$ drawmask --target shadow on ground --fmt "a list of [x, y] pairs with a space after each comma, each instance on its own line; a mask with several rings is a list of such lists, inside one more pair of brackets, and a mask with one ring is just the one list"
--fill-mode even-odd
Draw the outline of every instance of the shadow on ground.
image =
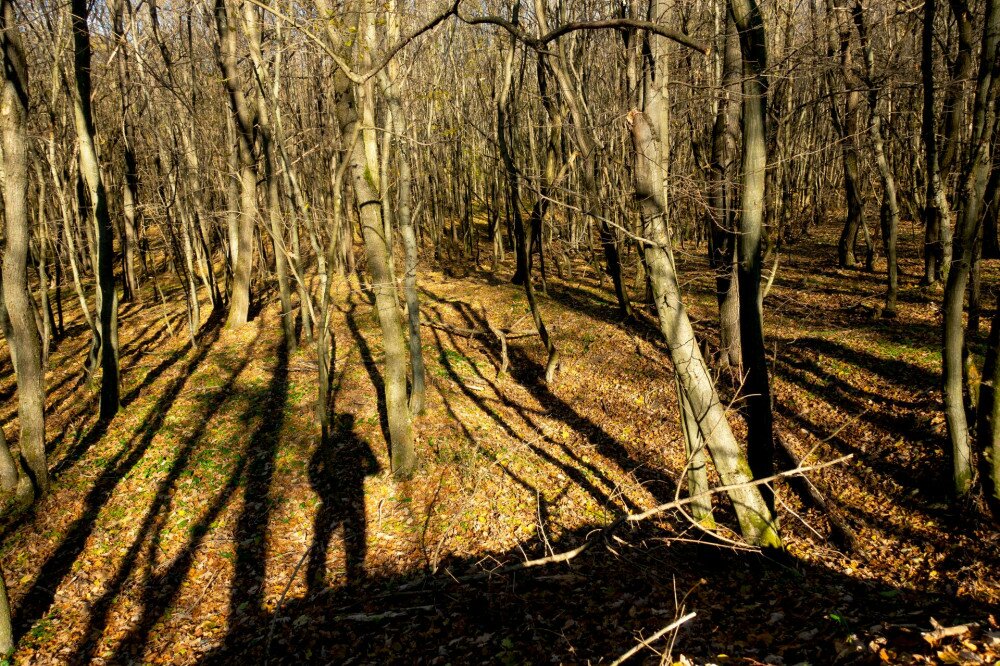
[[[623, 539], [599, 540], [595, 547], [569, 563], [489, 576], [488, 570], [538, 552], [530, 543], [510, 551], [445, 561], [436, 575], [418, 571], [406, 576], [386, 578], [370, 573], [363, 584], [323, 589], [286, 601], [276, 612], [259, 615], [253, 624], [240, 624], [227, 636], [226, 647], [208, 655], [203, 663], [220, 664], [246, 660], [255, 663], [577, 663], [610, 661], [685, 611], [698, 613], [679, 633], [673, 652], [705, 661], [727, 654], [762, 660], [773, 654], [789, 662], [831, 663], [842, 651], [856, 663], [876, 658], [865, 644], [869, 639], [885, 635], [887, 650], [906, 652], [929, 650], [918, 634], [904, 626], [927, 625], [930, 615], [951, 622], [987, 617], [988, 607], [918, 591], [890, 588], [840, 575], [819, 565], [799, 561], [788, 567], [712, 547], [664, 540], [663, 533], [647, 529], [622, 534]], [[552, 547], [558, 551], [574, 547], [598, 528], [592, 525], [574, 532]], [[645, 660], [656, 656], [646, 650]]]

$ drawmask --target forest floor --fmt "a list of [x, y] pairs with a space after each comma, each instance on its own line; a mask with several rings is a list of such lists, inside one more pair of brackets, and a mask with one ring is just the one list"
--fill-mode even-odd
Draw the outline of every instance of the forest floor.
[[[377, 394], [383, 353], [374, 312], [362, 292], [342, 286], [336, 303], [336, 434], [325, 447], [317, 441], [315, 360], [309, 345], [290, 355], [282, 347], [276, 306], [270, 303], [245, 327], [232, 333], [207, 317], [196, 349], [188, 345], [181, 295], [167, 311], [154, 299], [121, 307], [123, 410], [107, 427], [96, 426], [97, 393], [81, 382], [88, 332], [77, 318], [52, 354], [48, 378], [48, 438], [54, 475], [53, 491], [30, 512], [3, 526], [0, 558], [12, 596], [18, 645], [15, 663], [597, 663], [609, 663], [641, 640], [689, 612], [696, 616], [634, 659], [669, 663], [995, 663], [1000, 645], [1000, 532], [971, 504], [956, 509], [947, 500], [949, 473], [938, 389], [940, 292], [918, 288], [919, 261], [905, 259], [898, 318], [886, 321], [872, 315], [882, 301], [883, 274], [834, 269], [835, 228], [786, 248], [765, 307], [778, 432], [808, 464], [852, 454], [851, 460], [812, 474], [858, 534], [860, 552], [845, 554], [829, 541], [827, 517], [804, 505], [786, 483], [778, 486], [787, 558], [776, 562], [734, 546], [708, 543], [702, 532], [671, 513], [608, 533], [600, 530], [620, 517], [674, 499], [684, 462], [672, 371], [648, 311], [634, 324], [619, 321], [609, 287], [582, 261], [563, 280], [551, 275], [541, 307], [563, 357], [561, 371], [552, 387], [542, 382], [544, 351], [536, 337], [511, 340], [509, 371], [498, 376], [499, 350], [490, 337], [464, 337], [439, 327], [422, 329], [428, 380], [428, 412], [415, 421], [421, 468], [408, 483], [391, 480]], [[421, 277], [422, 315], [453, 328], [531, 328], [525, 298], [503, 267], [497, 275], [456, 265], [425, 269]], [[700, 249], [676, 253], [685, 291], [698, 330], [711, 339], [715, 324], [713, 283]], [[2, 353], [0, 418], [12, 443], [16, 438], [15, 391], [8, 354]], [[507, 572], [500, 567], [573, 549], [589, 538], [596, 545], [567, 562]], [[947, 627], [976, 622], [965, 634], [931, 642], [921, 635], [936, 622]], [[723, 525], [735, 525], [725, 499], [716, 497], [716, 515]], [[919, 244], [906, 227], [903, 256], [919, 257]]]

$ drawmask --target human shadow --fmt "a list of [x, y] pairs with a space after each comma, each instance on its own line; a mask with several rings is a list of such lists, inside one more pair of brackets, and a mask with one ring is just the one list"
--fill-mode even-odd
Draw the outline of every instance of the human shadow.
[[358, 586], [366, 576], [364, 566], [367, 550], [367, 519], [365, 506], [364, 485], [365, 478], [378, 473], [381, 468], [369, 444], [354, 431], [354, 416], [350, 414], [336, 414], [331, 434], [324, 440], [321, 436], [310, 460], [308, 469], [311, 486], [320, 499], [320, 505], [315, 515], [313, 529], [314, 535], [307, 566], [307, 585], [311, 594], [319, 594], [327, 585], [328, 574], [327, 570], [330, 542], [336, 530], [341, 528], [344, 547], [344, 568], [347, 586]]

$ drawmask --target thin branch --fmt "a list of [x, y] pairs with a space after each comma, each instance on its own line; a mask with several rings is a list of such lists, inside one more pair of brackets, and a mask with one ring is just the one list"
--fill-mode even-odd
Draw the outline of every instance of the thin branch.
[[535, 37], [520, 29], [516, 24], [497, 16], [464, 17], [455, 10], [460, 21], [470, 25], [490, 24], [501, 27], [527, 46], [540, 51], [549, 43], [568, 33], [583, 30], [596, 30], [628, 28], [645, 30], [669, 39], [707, 55], [712, 51], [710, 46], [682, 32], [652, 22], [626, 18], [621, 18], [582, 22], [569, 22], [539, 37]]
[[284, 21], [303, 33], [310, 40], [317, 44], [327, 55], [331, 57], [344, 74], [353, 82], [360, 85], [365, 83], [385, 68], [394, 56], [416, 38], [431, 30], [451, 16], [458, 14], [458, 8], [461, 0], [456, 0], [444, 11], [436, 15], [429, 21], [402, 38], [385, 52], [379, 61], [366, 71], [358, 73], [353, 70], [344, 58], [333, 48], [303, 25], [297, 21], [260, 0], [245, 0], [248, 2], [270, 13], [277, 18]]
[[690, 612], [658, 631], [648, 638], [640, 640], [635, 646], [623, 654], [610, 665], [613, 666], [618, 666], [636, 654], [643, 648], [649, 646], [649, 644], [657, 640], [669, 632], [677, 629], [682, 625], [696, 616], [696, 612]]
[[691, 503], [717, 493], [766, 484], [784, 478], [801, 475], [806, 472], [813, 471], [845, 462], [853, 457], [852, 453], [827, 462], [788, 470], [768, 477], [743, 483], [717, 486], [703, 493], [660, 505], [641, 513], [626, 516], [621, 520], [631, 522], [637, 522], [676, 507]]

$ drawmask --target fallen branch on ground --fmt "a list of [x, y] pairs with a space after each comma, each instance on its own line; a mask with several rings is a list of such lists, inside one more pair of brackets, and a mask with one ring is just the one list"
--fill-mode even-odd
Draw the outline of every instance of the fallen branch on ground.
[[669, 624], [646, 639], [641, 640], [638, 644], [623, 654], [610, 665], [613, 666], [618, 666], [636, 654], [644, 647], [648, 647], [650, 643], [654, 642], [669, 632], [678, 629], [680, 626], [696, 616], [696, 612], [691, 612]]
[[455, 334], [464, 337], [470, 338], [487, 335], [487, 333], [497, 332], [503, 335], [508, 339], [515, 339], [527, 337], [537, 336], [539, 332], [535, 329], [527, 329], [518, 331], [514, 331], [507, 329], [497, 329], [491, 326], [489, 331], [485, 331], [477, 328], [468, 328], [453, 326], [439, 322], [429, 321], [421, 321], [421, 325]]
[[[705, 492], [659, 505], [641, 513], [622, 516], [603, 528], [594, 530], [580, 545], [572, 549], [545, 557], [524, 561], [477, 573], [459, 577], [451, 577], [457, 582], [467, 582], [550, 564], [570, 561], [589, 549], [596, 541], [596, 536], [605, 536], [626, 523], [637, 523], [662, 513], [706, 498], [712, 495], [738, 489], [767, 484], [780, 479], [796, 476], [846, 462], [852, 458], [852, 453], [827, 462], [792, 469], [764, 478], [743, 483], [718, 486]], [[415, 587], [420, 583], [416, 582], [398, 588], [403, 590]]]
[[979, 626], [975, 623], [965, 624], [948, 627], [942, 625], [932, 617], [930, 621], [934, 629], [928, 632], [922, 632], [922, 636], [931, 646], [935, 646], [937, 643], [945, 638], [960, 636], [969, 632], [972, 627]]
[[487, 329], [458, 327], [435, 321], [422, 320], [421, 325], [471, 339], [477, 337], [484, 337], [489, 334], [496, 338], [499, 342], [501, 347], [501, 361], [497, 372], [497, 376], [504, 374], [509, 366], [508, 347], [508, 340], [537, 336], [540, 335], [536, 329], [513, 330], [496, 328], [483, 316]]

